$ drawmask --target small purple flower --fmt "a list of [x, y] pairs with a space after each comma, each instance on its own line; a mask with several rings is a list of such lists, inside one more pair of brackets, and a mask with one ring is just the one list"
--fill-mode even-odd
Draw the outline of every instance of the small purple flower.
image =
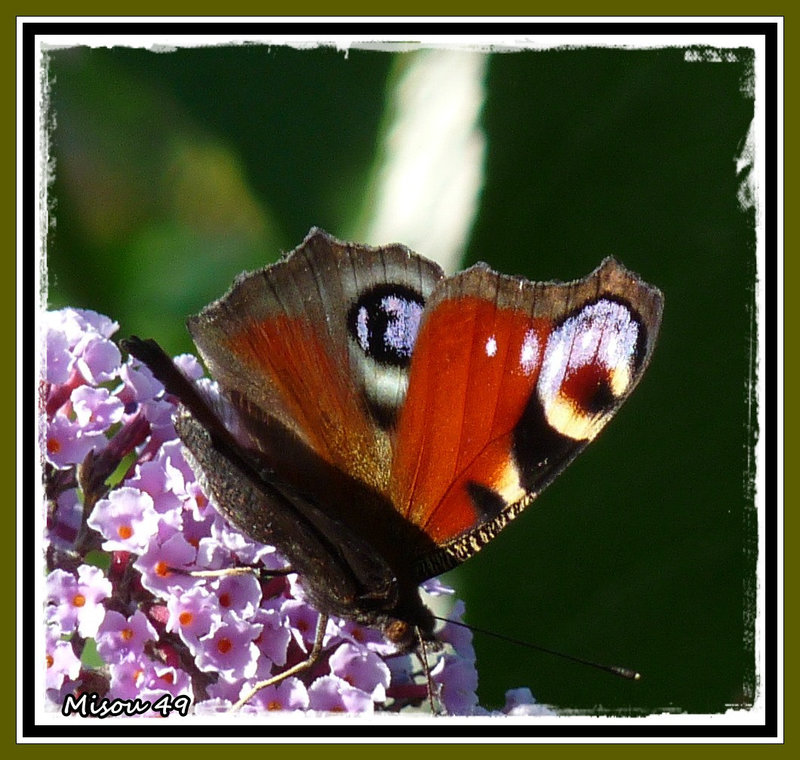
[[182, 523], [182, 511], [183, 503], [179, 496], [170, 488], [169, 477], [166, 466], [169, 462], [159, 455], [156, 459], [144, 462], [137, 466], [134, 476], [126, 480], [126, 485], [140, 489], [151, 497], [154, 510], [162, 516], [162, 520], [173, 526], [176, 530], [180, 530]]
[[224, 611], [234, 611], [237, 615], [246, 619], [251, 618], [260, 605], [261, 599], [261, 586], [253, 573], [225, 576], [214, 582], [213, 587], [219, 602], [220, 608]]
[[437, 637], [440, 641], [451, 644], [456, 652], [461, 658], [471, 662], [475, 662], [475, 654], [472, 642], [473, 636], [472, 631], [468, 628], [460, 625], [456, 625], [453, 621], [460, 622], [465, 612], [465, 606], [463, 600], [457, 600], [449, 616], [450, 620], [443, 625], [437, 633]]
[[[224, 518], [217, 514], [211, 526], [211, 536], [215, 539], [239, 560], [244, 564], [254, 564], [262, 560], [268, 569], [280, 569], [286, 567], [287, 563], [278, 555], [273, 547], [267, 546], [251, 540], [241, 532], [231, 526]], [[272, 560], [271, 564], [267, 561], [268, 557]]]
[[211, 525], [217, 514], [215, 509], [211, 507], [210, 502], [199, 483], [193, 480], [189, 480], [186, 484], [184, 507], [190, 514], [192, 519], [197, 523], [206, 523], [203, 536], [210, 536]]
[[144, 551], [158, 530], [158, 517], [154, 509], [152, 497], [147, 493], [136, 488], [120, 487], [110, 492], [108, 498], [99, 500], [87, 522], [89, 526], [101, 534], [106, 539], [101, 546], [107, 551], [129, 551], [137, 553]]
[[156, 436], [159, 445], [167, 441], [175, 439], [175, 432], [172, 419], [176, 408], [170, 403], [161, 399], [156, 399], [142, 403], [142, 408], [145, 416], [151, 426], [151, 435]]
[[197, 381], [203, 377], [204, 371], [198, 359], [193, 354], [182, 354], [174, 357], [174, 362], [178, 367], [189, 379]]
[[142, 585], [149, 591], [157, 595], [169, 595], [173, 589], [184, 590], [194, 585], [196, 581], [190, 574], [190, 567], [195, 563], [196, 551], [179, 532], [175, 532], [162, 541], [156, 538], [133, 565], [142, 575]]
[[87, 334], [75, 348], [77, 356], [75, 366], [87, 383], [98, 384], [111, 380], [117, 374], [121, 361], [121, 356], [119, 350], [115, 344], [106, 338], [98, 335]]
[[179, 594], [172, 594], [167, 601], [167, 607], [169, 615], [166, 625], [166, 630], [177, 633], [189, 648], [192, 654], [196, 655], [200, 645], [198, 640], [208, 635], [212, 628], [217, 628], [221, 621], [221, 615], [216, 605], [211, 604], [212, 595], [203, 585], [197, 585]]
[[120, 613], [113, 611], [108, 611], [96, 634], [97, 651], [106, 663], [119, 663], [125, 660], [138, 658], [143, 654], [146, 642], [157, 638], [156, 631], [141, 611], [137, 610], [130, 618], [126, 618]]
[[394, 700], [407, 701], [419, 703], [429, 700], [427, 678], [424, 682], [416, 676], [420, 671], [421, 664], [415, 655], [407, 654], [403, 655], [387, 658], [387, 665], [391, 673], [391, 684], [386, 694]]
[[48, 330], [62, 334], [65, 338], [69, 348], [74, 349], [87, 334], [95, 334], [101, 337], [108, 338], [115, 333], [119, 325], [105, 316], [90, 310], [67, 308], [45, 312], [45, 323]]
[[187, 672], [178, 668], [148, 663], [149, 667], [144, 674], [144, 682], [138, 695], [140, 699], [155, 703], [167, 692], [173, 696], [184, 695], [192, 696], [191, 679]]
[[[319, 615], [317, 611], [304, 602], [298, 599], [291, 598], [285, 601], [281, 611], [286, 617], [295, 641], [303, 651], [310, 652], [315, 636]], [[329, 619], [328, 623], [329, 627], [335, 624]], [[330, 639], [330, 634], [326, 632], [326, 636]]]
[[253, 616], [251, 621], [262, 625], [262, 630], [255, 642], [261, 653], [258, 676], [260, 680], [265, 680], [273, 675], [271, 669], [274, 664], [281, 667], [286, 664], [289, 644], [292, 639], [292, 634], [288, 626], [288, 622], [278, 609], [269, 609], [262, 605]]
[[367, 627], [354, 621], [342, 620], [338, 628], [338, 635], [342, 640], [349, 641], [359, 647], [383, 656], [392, 655], [397, 652], [397, 646], [386, 639], [379, 629]]
[[383, 702], [386, 698], [386, 690], [390, 684], [391, 674], [387, 665], [378, 655], [374, 653], [347, 642], [340, 645], [330, 658], [329, 663], [332, 674], [341, 678], [351, 685], [362, 691], [367, 692], [375, 702]]
[[70, 399], [77, 423], [84, 431], [99, 431], [103, 432], [123, 418], [124, 406], [118, 398], [111, 395], [106, 388], [96, 388], [84, 385], [73, 390]]
[[163, 465], [165, 476], [165, 484], [166, 490], [175, 494], [180, 497], [185, 494], [187, 477], [193, 480], [194, 476], [189, 469], [182, 454], [181, 444], [176, 440], [164, 444], [158, 453], [156, 462], [163, 458]]
[[199, 670], [217, 672], [225, 678], [232, 679], [236, 677], [250, 678], [256, 673], [259, 651], [254, 641], [260, 634], [262, 629], [262, 625], [254, 625], [246, 621], [230, 616], [223, 620], [215, 630], [200, 639], [202, 647], [198, 651], [196, 660]]
[[118, 348], [108, 339], [118, 329], [118, 324], [101, 315], [88, 310], [64, 309], [54, 312], [48, 312], [45, 317], [47, 356], [46, 380], [54, 386], [80, 385], [82, 381], [94, 385], [113, 379], [119, 369], [121, 357]]
[[139, 696], [146, 681], [146, 673], [150, 666], [150, 661], [143, 656], [136, 659], [127, 659], [117, 663], [109, 664], [110, 682], [109, 690], [105, 697], [111, 699], [134, 699]]
[[220, 712], [226, 713], [230, 713], [232, 708], [239, 700], [253, 686], [246, 686], [244, 681], [238, 678], [233, 680], [228, 679], [220, 675], [216, 681], [208, 686], [207, 691], [208, 699], [196, 706], [202, 706], [206, 708], [213, 704], [217, 704]]
[[262, 710], [277, 711], [308, 710], [309, 706], [309, 697], [308, 690], [301, 680], [294, 677], [290, 677], [277, 684], [263, 689], [256, 694], [251, 701], [251, 705], [248, 712], [258, 712]]
[[129, 357], [126, 363], [121, 365], [119, 375], [122, 385], [117, 394], [120, 399], [126, 406], [136, 406], [152, 400], [163, 391], [163, 387], [146, 366], [139, 363], [133, 357]]
[[85, 431], [79, 423], [72, 421], [65, 416], [58, 414], [47, 425], [45, 448], [46, 458], [51, 464], [60, 469], [66, 469], [82, 463], [90, 451], [98, 451], [106, 445], [107, 440], [102, 432], [90, 431]]
[[48, 637], [46, 648], [46, 670], [45, 685], [48, 690], [60, 690], [66, 679], [73, 681], [78, 678], [81, 667], [80, 659], [75, 655], [71, 642], [62, 640], [56, 638]]
[[67, 337], [62, 330], [48, 328], [46, 339], [46, 382], [56, 385], [62, 385], [68, 382], [72, 371], [73, 358]]
[[198, 537], [197, 532], [204, 531], [208, 528], [208, 523], [200, 523], [187, 519], [184, 523], [184, 534], [192, 545], [197, 545], [197, 555], [196, 562], [198, 567], [208, 570], [217, 570], [229, 565], [230, 561], [230, 553], [218, 541], [206, 535]]
[[352, 686], [345, 680], [333, 675], [318, 677], [308, 689], [309, 709], [325, 712], [373, 713], [375, 705], [369, 694]]
[[105, 615], [105, 609], [101, 602], [112, 594], [112, 587], [99, 568], [82, 564], [78, 569], [78, 577], [58, 568], [49, 574], [46, 582], [47, 592], [47, 622], [57, 624], [63, 632], [69, 632], [76, 629], [81, 636], [94, 637]]
[[71, 312], [70, 317], [76, 321], [80, 327], [82, 333], [96, 333], [102, 337], [109, 338], [118, 330], [119, 324], [108, 317], [92, 310], [86, 309], [66, 309], [67, 312]]
[[163, 455], [168, 458], [172, 466], [178, 469], [182, 473], [183, 479], [184, 489], [190, 485], [199, 489], [199, 485], [197, 482], [197, 477], [187, 460], [186, 450], [183, 443], [177, 438], [166, 442], [162, 446]]

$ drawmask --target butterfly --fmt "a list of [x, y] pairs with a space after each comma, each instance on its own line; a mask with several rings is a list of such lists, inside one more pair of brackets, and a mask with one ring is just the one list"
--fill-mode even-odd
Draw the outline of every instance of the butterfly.
[[124, 344], [182, 402], [175, 426], [203, 485], [223, 515], [252, 539], [277, 546], [302, 579], [307, 599], [321, 614], [312, 660], [318, 653], [327, 616], [334, 615], [380, 629], [403, 650], [433, 639], [434, 617], [419, 595], [419, 584], [469, 559], [520, 514], [602, 429], [639, 382], [649, 362], [660, 327], [663, 294], [609, 257], [586, 278], [568, 283], [538, 283], [497, 273], [482, 263], [448, 277], [439, 266], [399, 244], [374, 248], [340, 241], [314, 227], [300, 245], [277, 263], [238, 277], [228, 292], [187, 321], [191, 335], [218, 388], [218, 393], [187, 379], [155, 342], [132, 337]]

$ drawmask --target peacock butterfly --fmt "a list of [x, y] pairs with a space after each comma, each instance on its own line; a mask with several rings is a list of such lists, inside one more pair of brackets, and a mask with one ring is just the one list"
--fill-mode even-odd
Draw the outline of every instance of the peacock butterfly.
[[397, 244], [378, 248], [341, 242], [313, 228], [301, 245], [276, 264], [239, 276], [225, 295], [188, 320], [189, 330], [218, 387], [218, 392], [188, 380], [154, 341], [132, 338], [124, 343], [182, 403], [175, 426], [208, 493], [231, 523], [256, 540], [277, 546], [302, 578], [308, 599], [322, 614], [316, 649], [328, 614], [379, 627], [402, 648], [433, 638], [434, 618], [419, 596], [418, 584], [467, 560], [517, 516], [596, 436], [637, 384], [650, 359], [661, 321], [663, 295], [610, 257], [584, 279], [568, 283], [536, 283], [500, 274], [481, 263], [448, 278], [436, 264]]

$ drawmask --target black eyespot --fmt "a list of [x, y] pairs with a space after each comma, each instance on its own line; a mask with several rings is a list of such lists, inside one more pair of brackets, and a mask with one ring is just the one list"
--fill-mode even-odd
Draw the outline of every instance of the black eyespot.
[[593, 415], [598, 415], [602, 413], [606, 413], [612, 409], [617, 400], [613, 393], [611, 386], [607, 379], [602, 379], [596, 386], [587, 401], [586, 407], [588, 412]]
[[492, 518], [500, 514], [507, 505], [502, 496], [489, 487], [475, 481], [470, 480], [466, 483], [465, 487], [474, 507], [481, 520], [484, 521]]
[[403, 367], [408, 366], [416, 339], [424, 306], [424, 300], [418, 292], [406, 286], [391, 284], [377, 286], [361, 295], [358, 301], [350, 310], [348, 317], [348, 329], [351, 336], [367, 356], [381, 364]]
[[570, 400], [574, 405], [584, 413], [594, 415], [606, 413], [612, 409], [617, 400], [612, 391], [609, 369], [599, 363], [589, 363], [574, 369], [562, 382], [559, 395]]

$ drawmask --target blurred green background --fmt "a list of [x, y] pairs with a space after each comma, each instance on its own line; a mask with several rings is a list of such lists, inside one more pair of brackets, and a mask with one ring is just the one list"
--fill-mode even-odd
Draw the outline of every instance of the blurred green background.
[[[685, 60], [684, 50], [571, 49], [490, 54], [482, 83], [485, 98], [478, 122], [486, 140], [475, 218], [463, 219], [467, 236], [462, 265], [483, 259], [498, 269], [540, 280], [581, 277], [611, 253], [666, 293], [661, 339], [644, 382], [608, 429], [507, 532], [449, 577], [467, 603], [469, 623], [595, 660], [638, 668], [644, 678], [635, 684], [479, 635], [475, 636], [482, 704], [499, 706], [506, 688], [528, 685], [539, 700], [563, 708], [637, 714], [665, 709], [705, 713], [748, 704], [754, 696], [753, 604], [756, 540], [750, 457], [753, 438], [750, 399], [755, 263], [754, 213], [737, 198], [744, 176], [736, 166], [753, 114], [750, 54], [740, 49], [730, 61]], [[359, 239], [371, 216], [397, 82], [417, 53], [249, 46], [152, 51], [119, 48], [56, 50], [49, 54], [53, 223], [48, 245], [49, 305], [94, 308], [121, 322], [120, 334], [153, 335], [172, 353], [191, 350], [183, 319], [223, 293], [240, 270], [257, 268], [299, 243], [313, 224], [343, 238]]]

